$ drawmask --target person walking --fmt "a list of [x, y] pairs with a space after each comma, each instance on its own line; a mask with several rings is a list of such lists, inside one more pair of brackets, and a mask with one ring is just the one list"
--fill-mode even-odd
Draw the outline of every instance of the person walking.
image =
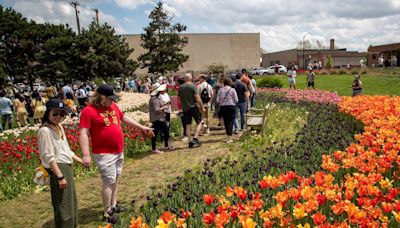
[[[296, 69], [295, 71], [294, 67], [291, 67], [291, 68], [287, 73], [289, 86], [290, 90], [293, 86], [293, 89], [296, 89]], [[312, 70], [313, 70], [313, 67], [310, 67], [307, 69]]]
[[[197, 87], [193, 84], [192, 79], [192, 74], [186, 73], [184, 77], [185, 81], [186, 82], [179, 87], [178, 95], [180, 99], [182, 107], [184, 125], [185, 125], [186, 136], [188, 137], [189, 143], [189, 149], [201, 145], [198, 137], [202, 127], [201, 123], [202, 121], [202, 117], [201, 112], [205, 113], [205, 110], [198, 91]], [[196, 124], [195, 132], [193, 138], [191, 134], [191, 124], [193, 118], [195, 120]]]
[[352, 96], [357, 96], [362, 95], [362, 81], [360, 79], [360, 75], [357, 73], [355, 76], [355, 80], [353, 81], [352, 88]]
[[208, 134], [210, 133], [210, 119], [209, 114], [212, 100], [214, 95], [212, 87], [206, 80], [207, 76], [203, 74], [202, 73], [199, 77], [199, 83], [198, 88], [203, 105], [205, 110], [203, 114], [203, 133]]
[[37, 123], [41, 123], [41, 121], [44, 115], [46, 109], [45, 104], [46, 103], [43, 98], [42, 98], [38, 92], [34, 92], [32, 95], [32, 101], [31, 105], [34, 110], [33, 118], [36, 124]]
[[152, 129], [142, 125], [130, 118], [121, 111], [113, 101], [119, 97], [115, 94], [115, 90], [111, 85], [104, 84], [98, 87], [91, 100], [91, 104], [87, 105], [82, 111], [79, 127], [80, 127], [80, 134], [79, 138], [81, 150], [83, 154], [83, 163], [85, 167], [89, 167], [92, 161], [88, 143], [91, 141], [92, 152], [93, 158], [96, 163], [102, 179], [102, 187], [101, 194], [104, 208], [103, 219], [109, 222], [116, 222], [116, 213], [125, 210], [122, 206], [117, 203], [118, 179], [121, 176], [124, 162], [124, 157], [123, 153], [124, 147], [124, 136], [121, 125], [122, 122], [131, 127], [138, 128], [148, 136], [154, 136]]
[[255, 106], [255, 102], [254, 99], [255, 101], [256, 91], [256, 81], [251, 74], [250, 76], [249, 74], [249, 78], [252, 84], [252, 89], [250, 99], [250, 106], [251, 108]]
[[64, 130], [61, 124], [62, 119], [66, 116], [67, 110], [63, 102], [57, 99], [51, 99], [46, 104], [46, 110], [43, 117], [42, 124], [38, 131], [37, 139], [41, 162], [42, 166], [47, 170], [50, 176], [51, 198], [53, 207], [55, 224], [56, 228], [69, 228], [78, 226], [78, 212], [77, 199], [73, 175], [72, 163], [75, 161], [82, 164], [82, 160], [70, 150]]
[[88, 95], [87, 91], [85, 89], [86, 85], [85, 84], [81, 84], [83, 85], [80, 85], [79, 89], [76, 90], [75, 96], [78, 100], [79, 106], [79, 111], [83, 109], [86, 105], [87, 99], [88, 99], [87, 95]]
[[23, 125], [20, 123], [24, 123], [24, 126], [28, 126], [28, 112], [27, 112], [25, 99], [21, 94], [17, 93], [16, 95], [15, 93], [14, 105], [16, 113], [16, 121], [19, 129]]
[[166, 114], [165, 110], [169, 108], [170, 103], [163, 104], [160, 97], [162, 92], [165, 92], [167, 85], [165, 84], [160, 85], [159, 83], [152, 84], [150, 95], [151, 97], [149, 103], [149, 111], [150, 121], [154, 130], [154, 135], [151, 140], [152, 142], [152, 153], [159, 154], [164, 153], [156, 148], [156, 144], [158, 133], [161, 132], [163, 133], [163, 138], [166, 151], [173, 149], [169, 142], [169, 131], [166, 118]]
[[315, 88], [314, 86], [315, 74], [311, 68], [307, 74], [307, 88], [312, 87], [314, 90]]
[[233, 82], [232, 86], [235, 90], [237, 94], [238, 100], [236, 107], [234, 125], [234, 129], [235, 134], [238, 134], [239, 128], [238, 117], [240, 111], [240, 130], [244, 130], [245, 128], [246, 119], [245, 115], [248, 109], [249, 99], [249, 92], [248, 88], [240, 79], [241, 75], [237, 75], [236, 77], [237, 81]]
[[214, 101], [212, 101], [215, 107], [215, 109], [213, 115], [214, 118], [218, 118], [219, 121], [218, 126], [219, 127], [221, 127], [223, 124], [223, 119], [221, 115], [220, 117], [219, 110], [219, 105], [216, 101], [216, 99], [218, 95], [219, 89], [221, 89], [224, 85], [224, 79], [227, 78], [223, 75], [221, 75], [218, 79], [218, 80], [216, 84], [213, 89], [213, 95], [214, 93], [213, 100]]
[[227, 143], [232, 143], [232, 139], [231, 138], [235, 119], [235, 115], [237, 112], [237, 104], [239, 101], [237, 94], [235, 89], [231, 87], [232, 83], [232, 81], [229, 77], [225, 77], [223, 83], [223, 87], [219, 89], [216, 100], [216, 104], [218, 104], [219, 108], [219, 114], [223, 119], [223, 120], [225, 126], [225, 130], [227, 137]]
[[2, 121], [1, 125], [1, 129], [4, 130], [6, 130], [6, 122], [8, 126], [8, 129], [11, 129], [13, 121], [13, 114], [12, 116], [13, 110], [13, 105], [12, 101], [8, 98], [7, 99], [6, 94], [4, 90], [1, 90], [0, 93], [0, 113]]

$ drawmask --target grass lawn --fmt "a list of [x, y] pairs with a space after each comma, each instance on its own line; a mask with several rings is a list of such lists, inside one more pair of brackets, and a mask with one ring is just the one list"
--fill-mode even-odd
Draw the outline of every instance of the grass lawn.
[[[380, 76], [369, 74], [361, 75], [361, 80], [363, 84], [363, 91], [365, 95], [395, 95], [400, 96], [400, 77], [395, 75], [391, 76]], [[351, 86], [354, 79], [354, 75], [316, 75], [315, 80], [315, 85], [316, 89], [326, 90], [334, 92], [335, 91], [342, 96], [351, 96], [352, 92]], [[306, 88], [306, 77], [303, 73], [296, 76], [296, 88], [301, 89]], [[288, 83], [286, 75], [281, 75], [277, 77], [283, 82], [283, 88], [288, 88]], [[273, 76], [257, 76], [256, 79], [267, 77], [275, 77]]]

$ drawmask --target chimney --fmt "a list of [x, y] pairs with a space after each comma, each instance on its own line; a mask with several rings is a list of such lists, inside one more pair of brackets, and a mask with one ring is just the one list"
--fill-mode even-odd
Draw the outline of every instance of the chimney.
[[330, 41], [330, 50], [334, 50], [335, 48], [335, 41], [336, 40], [332, 39]]

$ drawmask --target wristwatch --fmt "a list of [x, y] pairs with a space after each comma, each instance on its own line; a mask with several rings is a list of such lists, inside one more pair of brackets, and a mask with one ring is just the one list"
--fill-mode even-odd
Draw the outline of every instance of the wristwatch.
[[57, 177], [57, 180], [63, 180], [64, 178], [64, 176], [60, 176], [62, 177]]

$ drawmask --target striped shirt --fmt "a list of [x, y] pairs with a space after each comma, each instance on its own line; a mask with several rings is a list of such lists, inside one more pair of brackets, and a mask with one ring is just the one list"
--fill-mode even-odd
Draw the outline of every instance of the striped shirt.
[[238, 101], [238, 97], [236, 92], [235, 89], [234, 89], [229, 86], [225, 86], [221, 88], [218, 91], [216, 102], [218, 104], [221, 106], [236, 106], [236, 105]]

